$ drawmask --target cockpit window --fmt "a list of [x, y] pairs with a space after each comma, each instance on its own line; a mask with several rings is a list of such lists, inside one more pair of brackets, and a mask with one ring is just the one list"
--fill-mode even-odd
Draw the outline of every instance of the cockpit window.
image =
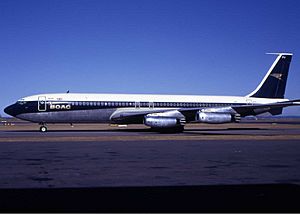
[[26, 101], [17, 101], [18, 104], [22, 105], [26, 104]]

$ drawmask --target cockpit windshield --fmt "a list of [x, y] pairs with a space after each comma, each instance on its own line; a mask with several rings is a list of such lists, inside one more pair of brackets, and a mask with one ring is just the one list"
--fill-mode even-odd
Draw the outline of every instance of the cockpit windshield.
[[16, 102], [18, 103], [16, 104], [22, 105], [26, 104], [26, 101], [20, 100]]

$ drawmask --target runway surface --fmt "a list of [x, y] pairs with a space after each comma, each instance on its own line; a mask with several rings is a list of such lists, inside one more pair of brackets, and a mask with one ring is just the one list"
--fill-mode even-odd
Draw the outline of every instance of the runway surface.
[[300, 124], [252, 124], [206, 125], [194, 124], [187, 126], [185, 133], [175, 134], [162, 134], [153, 132], [142, 126], [130, 126], [126, 128], [110, 127], [106, 125], [77, 125], [73, 127], [62, 125], [49, 126], [49, 133], [39, 133], [36, 125], [0, 127], [0, 188], [96, 187], [111, 186], [141, 186], [184, 185], [252, 184], [265, 183], [285, 183], [300, 184]]

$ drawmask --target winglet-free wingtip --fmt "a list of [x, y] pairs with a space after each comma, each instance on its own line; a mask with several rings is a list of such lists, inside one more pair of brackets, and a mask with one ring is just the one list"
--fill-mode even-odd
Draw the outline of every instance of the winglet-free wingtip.
[[265, 54], [272, 55], [291, 55], [292, 57], [293, 53], [280, 52], [276, 53], [274, 52], [272, 53], [267, 53]]

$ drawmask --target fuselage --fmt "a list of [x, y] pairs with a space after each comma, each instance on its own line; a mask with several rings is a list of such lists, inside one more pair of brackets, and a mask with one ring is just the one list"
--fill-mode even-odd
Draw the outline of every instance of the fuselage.
[[[143, 94], [92, 94], [70, 93], [62, 94], [42, 94], [25, 97], [20, 99], [14, 104], [6, 108], [5, 112], [16, 117], [21, 119], [39, 123], [112, 123], [111, 117], [118, 111], [147, 112], [147, 113], [188, 108], [224, 108], [237, 105], [244, 105], [265, 104], [277, 102], [287, 101], [287, 99], [276, 99], [258, 98], [235, 96], [205, 96], [183, 95], [165, 95]], [[143, 123], [140, 120], [134, 121], [128, 123]], [[193, 118], [186, 118], [190, 121], [193, 121]]]

